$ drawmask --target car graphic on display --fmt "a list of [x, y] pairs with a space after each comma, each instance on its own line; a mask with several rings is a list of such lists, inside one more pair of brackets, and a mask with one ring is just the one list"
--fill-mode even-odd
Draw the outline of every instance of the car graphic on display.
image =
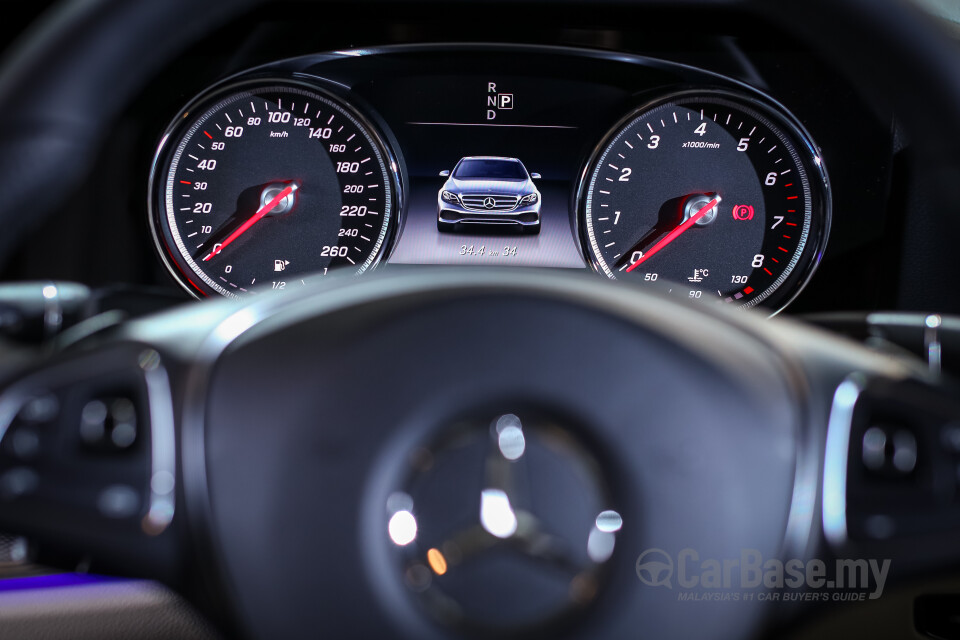
[[452, 171], [441, 171], [440, 176], [448, 178], [438, 194], [438, 214], [437, 225], [439, 231], [453, 231], [457, 225], [503, 225], [516, 226], [533, 235], [540, 232], [541, 197], [532, 180], [541, 178], [539, 173], [529, 173], [519, 159], [506, 157], [484, 156], [463, 157]]

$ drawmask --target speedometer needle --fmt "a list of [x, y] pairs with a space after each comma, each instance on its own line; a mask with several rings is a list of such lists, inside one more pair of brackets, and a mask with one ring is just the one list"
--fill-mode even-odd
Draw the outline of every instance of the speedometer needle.
[[280, 202], [284, 200], [287, 196], [296, 191], [298, 187], [296, 183], [291, 183], [265, 204], [252, 216], [228, 236], [222, 242], [214, 246], [213, 250], [202, 260], [208, 261], [218, 254], [225, 248], [238, 238], [257, 222], [277, 207]]
[[715, 207], [720, 203], [721, 198], [718, 194], [708, 203], [669, 233], [665, 237], [655, 244], [625, 271], [630, 272], [639, 266], [651, 257], [669, 244], [695, 224], [699, 220], [705, 216]]

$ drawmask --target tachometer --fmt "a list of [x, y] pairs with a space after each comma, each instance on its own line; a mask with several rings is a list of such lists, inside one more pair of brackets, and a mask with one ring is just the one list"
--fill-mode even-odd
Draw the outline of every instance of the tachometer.
[[715, 298], [745, 306], [762, 305], [777, 310], [796, 295], [812, 274], [823, 251], [829, 225], [829, 188], [823, 164], [807, 134], [790, 117], [752, 99], [724, 92], [704, 91], [676, 94], [643, 107], [625, 118], [606, 138], [586, 170], [581, 191], [581, 224], [591, 264], [605, 276], [643, 282], [669, 282], [673, 290], [691, 298]]
[[307, 276], [341, 268], [360, 273], [375, 267], [384, 252], [393, 223], [399, 192], [396, 163], [375, 128], [341, 98], [311, 85], [293, 81], [262, 80], [232, 85], [198, 99], [172, 124], [158, 150], [150, 183], [153, 230], [161, 255], [175, 277], [193, 294], [237, 296], [263, 289], [287, 289], [305, 282]]

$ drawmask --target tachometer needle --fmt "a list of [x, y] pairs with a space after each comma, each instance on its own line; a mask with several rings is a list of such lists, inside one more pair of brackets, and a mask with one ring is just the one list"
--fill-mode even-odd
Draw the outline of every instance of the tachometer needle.
[[276, 207], [289, 195], [296, 191], [298, 187], [296, 183], [291, 183], [283, 189], [269, 201], [265, 204], [253, 215], [215, 247], [202, 261], [208, 261], [218, 254]]
[[696, 223], [720, 203], [721, 198], [718, 194], [713, 199], [651, 247], [649, 251], [645, 252], [639, 259], [626, 269], [626, 272], [630, 272], [642, 264], [648, 259], [672, 242]]

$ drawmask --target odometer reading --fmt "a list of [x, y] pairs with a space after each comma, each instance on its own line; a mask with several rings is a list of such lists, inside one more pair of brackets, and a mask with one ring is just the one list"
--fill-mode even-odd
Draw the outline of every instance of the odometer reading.
[[582, 207], [583, 225], [592, 265], [607, 276], [643, 282], [668, 282], [673, 291], [694, 299], [711, 297], [746, 306], [761, 304], [776, 308], [801, 289], [818, 261], [826, 235], [829, 205], [826, 177], [813, 146], [797, 127], [783, 123], [747, 100], [720, 93], [686, 93], [661, 101], [632, 114], [610, 134], [588, 170]]
[[384, 249], [393, 216], [396, 183], [385, 146], [359, 115], [339, 98], [295, 82], [259, 83], [232, 87], [200, 101], [198, 110], [187, 113], [173, 126], [159, 152], [152, 181], [158, 206], [153, 218], [161, 252], [174, 274], [194, 293], [239, 296], [264, 288], [278, 290], [300, 285], [309, 276], [341, 267], [360, 274], [376, 265]]

